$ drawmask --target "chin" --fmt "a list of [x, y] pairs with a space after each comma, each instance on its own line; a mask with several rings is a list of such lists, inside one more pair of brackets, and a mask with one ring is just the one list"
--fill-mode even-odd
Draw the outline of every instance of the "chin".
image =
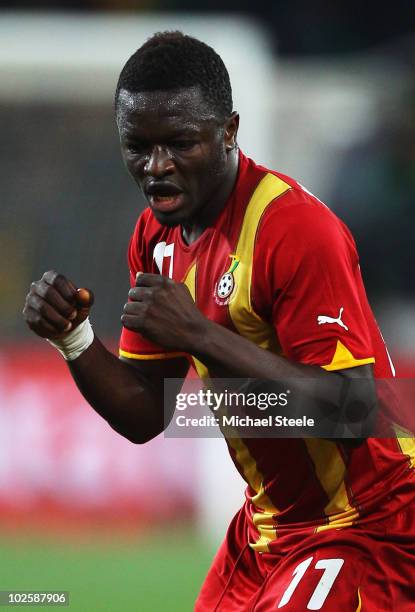
[[171, 213], [164, 213], [153, 211], [154, 216], [159, 223], [164, 226], [171, 227], [175, 227], [181, 224], [187, 220], [181, 216], [177, 214]]

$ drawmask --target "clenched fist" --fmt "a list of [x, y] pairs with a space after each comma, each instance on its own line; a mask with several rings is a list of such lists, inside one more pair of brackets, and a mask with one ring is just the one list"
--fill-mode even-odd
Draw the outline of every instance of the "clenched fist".
[[142, 273], [137, 276], [136, 286], [129, 291], [129, 301], [124, 307], [124, 313], [121, 318], [124, 327], [140, 333], [150, 340], [164, 347], [187, 352], [192, 352], [197, 345], [210, 323], [197, 308], [188, 289], [184, 284], [176, 282], [161, 275], [146, 273]]
[[32, 283], [23, 310], [24, 319], [31, 330], [41, 337], [51, 339], [60, 339], [86, 319], [93, 302], [93, 295], [91, 291], [83, 288], [77, 289], [74, 284], [62, 275], [54, 271], [47, 271], [40, 280]]

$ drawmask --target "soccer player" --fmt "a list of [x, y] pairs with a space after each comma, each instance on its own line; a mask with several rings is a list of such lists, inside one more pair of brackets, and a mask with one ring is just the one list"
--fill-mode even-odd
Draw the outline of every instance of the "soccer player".
[[[30, 328], [60, 350], [78, 387], [90, 404], [117, 431], [135, 443], [145, 443], [165, 429], [163, 398], [163, 378], [184, 378], [192, 361], [201, 377], [226, 376], [276, 380], [319, 380], [328, 397], [320, 401], [332, 401], [331, 390], [348, 381], [392, 376], [391, 363], [364, 292], [355, 245], [349, 231], [326, 206], [293, 179], [255, 164], [237, 146], [238, 114], [233, 111], [230, 79], [221, 58], [206, 44], [177, 32], [155, 34], [128, 60], [119, 77], [115, 101], [122, 153], [126, 167], [149, 203], [134, 229], [128, 251], [131, 286], [123, 314], [119, 359], [109, 352], [94, 334], [87, 316], [92, 303], [91, 294], [52, 270], [31, 286], [23, 313]], [[247, 484], [245, 503], [232, 521], [196, 602], [196, 611], [301, 610], [350, 611], [415, 610], [415, 526], [413, 502], [415, 497], [415, 447], [412, 439], [368, 437], [353, 445], [337, 439], [286, 439], [233, 437], [227, 440], [231, 458]], [[361, 385], [361, 406], [373, 403], [369, 385]], [[341, 398], [335, 408], [342, 414]]]

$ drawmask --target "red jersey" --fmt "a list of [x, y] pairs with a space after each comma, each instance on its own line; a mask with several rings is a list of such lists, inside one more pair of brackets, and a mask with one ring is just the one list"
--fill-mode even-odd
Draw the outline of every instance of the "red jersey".
[[[250, 340], [260, 347], [304, 364], [318, 365], [330, 371], [373, 363], [376, 377], [391, 377], [393, 367], [365, 294], [354, 240], [345, 225], [319, 200], [293, 179], [262, 167], [240, 153], [238, 179], [227, 203], [214, 223], [191, 245], [184, 243], [180, 226], [172, 228], [160, 225], [148, 208], [140, 215], [130, 243], [128, 255], [132, 287], [138, 271], [164, 274], [187, 285], [200, 311], [208, 318]], [[304, 534], [304, 530], [318, 532], [380, 518], [415, 498], [415, 444], [413, 438], [369, 439], [356, 449], [347, 449], [342, 445], [322, 439], [232, 439], [227, 440], [230, 454], [238, 470], [247, 483], [245, 511], [249, 520], [251, 545], [257, 551], [272, 551], [273, 542], [284, 535]], [[139, 335], [124, 328], [121, 335], [120, 355], [134, 359], [163, 359], [181, 355], [156, 346]], [[194, 359], [195, 367], [202, 378], [208, 373], [203, 364]]]

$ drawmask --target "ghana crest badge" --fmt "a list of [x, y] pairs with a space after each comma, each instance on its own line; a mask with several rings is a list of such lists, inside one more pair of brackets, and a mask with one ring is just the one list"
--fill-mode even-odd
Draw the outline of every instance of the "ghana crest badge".
[[215, 285], [214, 295], [216, 303], [219, 305], [227, 305], [230, 301], [230, 300], [235, 288], [235, 281], [233, 273], [239, 264], [240, 261], [238, 256], [232, 254], [228, 256], [232, 259], [231, 265], [227, 271], [226, 271]]

